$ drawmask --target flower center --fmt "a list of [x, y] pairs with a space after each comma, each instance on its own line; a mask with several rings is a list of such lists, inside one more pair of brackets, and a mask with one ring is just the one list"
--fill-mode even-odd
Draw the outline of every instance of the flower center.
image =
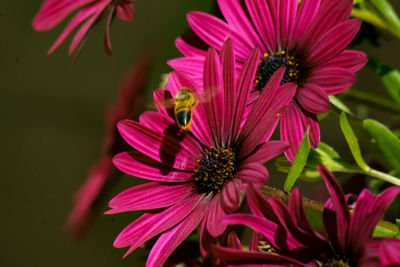
[[204, 153], [198, 161], [199, 167], [194, 170], [195, 174], [193, 176], [196, 189], [199, 194], [219, 193], [228, 181], [232, 180], [237, 171], [236, 164], [236, 154], [232, 148], [218, 149], [212, 145], [210, 149], [204, 149]]
[[260, 60], [260, 63], [257, 70], [256, 77], [256, 90], [262, 90], [267, 83], [270, 78], [281, 66], [285, 66], [286, 68], [283, 78], [280, 85], [290, 82], [294, 82], [299, 81], [300, 75], [299, 66], [299, 62], [297, 58], [289, 54], [285, 51], [280, 51], [272, 54], [266, 53], [264, 54], [264, 58]]
[[352, 266], [346, 261], [341, 260], [343, 259], [331, 259], [326, 262], [322, 264], [322, 267], [348, 267]]

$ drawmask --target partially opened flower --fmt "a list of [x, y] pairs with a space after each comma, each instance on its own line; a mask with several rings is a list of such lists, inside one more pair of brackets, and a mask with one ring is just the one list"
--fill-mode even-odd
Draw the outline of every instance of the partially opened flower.
[[254, 215], [240, 214], [227, 215], [222, 221], [231, 224], [246, 224], [262, 235], [271, 248], [269, 252], [253, 251], [241, 251], [230, 248], [213, 247], [214, 252], [224, 263], [239, 264], [267, 264], [305, 266], [388, 266], [400, 263], [399, 240], [392, 238], [373, 238], [372, 233], [385, 211], [400, 192], [400, 187], [392, 187], [387, 189], [378, 196], [374, 195], [365, 188], [359, 195], [352, 214], [348, 205], [347, 198], [335, 178], [324, 166], [320, 165], [318, 169], [324, 180], [332, 198], [326, 202], [323, 214], [323, 221], [327, 236], [322, 236], [313, 230], [306, 216], [300, 192], [297, 188], [292, 193], [288, 205], [284, 204], [281, 200], [273, 198], [266, 199], [254, 187], [249, 186], [248, 203]]
[[[350, 50], [342, 51], [352, 40], [360, 28], [361, 21], [349, 18], [353, 5], [353, 0], [337, 0], [333, 1], [315, 0], [245, 0], [245, 10], [238, 0], [218, 0], [219, 5], [226, 22], [207, 14], [199, 12], [192, 12], [187, 15], [188, 22], [194, 32], [208, 45], [220, 50], [226, 37], [231, 38], [235, 48], [235, 53], [239, 66], [255, 46], [260, 46], [261, 53], [254, 86], [254, 96], [260, 93], [275, 71], [282, 66], [287, 67], [282, 83], [293, 82], [297, 84], [298, 88], [296, 94], [287, 110], [282, 113], [281, 128], [281, 139], [290, 143], [291, 147], [285, 153], [289, 160], [293, 160], [306, 129], [310, 126], [310, 140], [312, 147], [316, 147], [320, 139], [320, 132], [316, 114], [328, 112], [330, 105], [328, 96], [337, 94], [346, 90], [355, 82], [356, 78], [354, 73], [365, 65], [367, 58], [364, 53]], [[194, 79], [198, 79], [205, 52], [186, 43], [179, 37], [176, 41], [177, 47], [186, 57], [169, 61], [169, 65], [176, 69], [189, 72]]]
[[78, 11], [52, 46], [48, 51], [48, 54], [52, 53], [65, 39], [73, 31], [79, 26], [79, 29], [75, 35], [69, 48], [69, 52], [70, 56], [77, 48], [79, 53], [96, 23], [105, 16], [107, 16], [107, 22], [105, 40], [105, 51], [111, 55], [110, 29], [113, 18], [116, 15], [123, 20], [129, 21], [134, 19], [134, 10], [132, 4], [133, 0], [45, 0], [40, 10], [32, 22], [33, 28], [38, 31], [46, 31], [51, 29], [58, 25], [62, 20], [72, 12]]
[[161, 266], [180, 243], [201, 223], [201, 237], [206, 232], [215, 238], [223, 233], [226, 226], [220, 223], [220, 218], [227, 213], [235, 212], [240, 203], [240, 193], [250, 181], [258, 188], [268, 180], [268, 172], [262, 164], [287, 149], [287, 144], [280, 141], [265, 141], [265, 136], [270, 133], [264, 129], [273, 129], [276, 125], [277, 115], [288, 103], [295, 90], [295, 84], [279, 85], [284, 73], [282, 68], [271, 79], [267, 85], [268, 89], [260, 97], [248, 115], [244, 114], [257, 66], [259, 55], [259, 49], [254, 49], [244, 64], [240, 75], [236, 78], [234, 57], [229, 38], [219, 54], [212, 48], [208, 51], [204, 65], [203, 90], [182, 73], [174, 72], [170, 74], [166, 87], [168, 91], [159, 89], [155, 93], [155, 102], [159, 103], [169, 94], [175, 95], [181, 88], [189, 88], [200, 97], [198, 106], [193, 110], [193, 118], [190, 131], [183, 131], [179, 129], [173, 116], [162, 105], [158, 105], [159, 112], [146, 112], [140, 118], [140, 122], [125, 120], [118, 123], [118, 129], [125, 140], [137, 151], [118, 154], [114, 158], [115, 167], [130, 175], [154, 181], [128, 189], [115, 197], [109, 204], [112, 209], [107, 213], [116, 213], [137, 210], [151, 210], [133, 222], [121, 232], [114, 243], [116, 247], [130, 247], [126, 254], [130, 253], [143, 243], [155, 236], [161, 234], [150, 253], [147, 262], [148, 266]]
[[92, 168], [87, 179], [84, 183], [74, 195], [74, 207], [69, 216], [66, 225], [68, 230], [75, 230], [77, 239], [83, 238], [86, 233], [88, 228], [97, 212], [97, 206], [101, 197], [107, 192], [118, 177], [118, 172], [112, 163], [112, 157], [116, 154], [125, 150], [129, 147], [120, 136], [116, 128], [117, 122], [120, 120], [129, 118], [134, 119], [138, 118], [143, 105], [143, 97], [148, 80], [152, 63], [151, 53], [146, 49], [141, 51], [140, 57], [132, 68], [127, 74], [120, 90], [117, 102], [114, 106], [108, 109], [106, 115], [107, 129], [104, 145], [104, 152], [102, 157]]

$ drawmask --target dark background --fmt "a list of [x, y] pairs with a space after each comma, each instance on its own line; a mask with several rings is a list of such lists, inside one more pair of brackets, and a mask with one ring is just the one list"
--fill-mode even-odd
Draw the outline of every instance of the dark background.
[[[0, 137], [1, 142], [0, 159], [0, 197], [2, 205], [0, 224], [0, 266], [134, 266], [136, 257], [146, 255], [139, 249], [126, 259], [121, 260], [124, 250], [111, 247], [115, 237], [137, 215], [131, 213], [119, 215], [100, 215], [82, 243], [76, 245], [71, 235], [64, 232], [63, 227], [71, 206], [71, 196], [85, 179], [89, 168], [101, 155], [104, 130], [104, 109], [113, 102], [124, 73], [133, 62], [140, 47], [151, 45], [156, 46], [156, 64], [151, 75], [150, 88], [155, 90], [160, 81], [160, 75], [170, 70], [165, 61], [181, 55], [174, 46], [174, 39], [187, 29], [185, 13], [191, 10], [211, 11], [212, 1], [161, 0], [140, 0], [135, 3], [137, 18], [132, 22], [122, 22], [116, 18], [112, 28], [112, 41], [114, 56], [108, 57], [103, 51], [104, 22], [99, 25], [89, 40], [76, 66], [71, 69], [67, 51], [70, 38], [52, 55], [47, 56], [46, 52], [66, 24], [66, 21], [53, 30], [43, 33], [35, 32], [31, 27], [31, 21], [41, 4], [41, 0], [27, 1], [1, 1], [0, 6]], [[381, 32], [380, 47], [375, 47], [365, 41], [354, 48], [366, 51], [369, 56], [376, 58], [395, 68], [400, 68], [399, 40], [388, 33]], [[339, 130], [337, 120], [331, 119], [322, 123], [322, 139], [337, 149], [340, 153], [349, 159], [349, 151]], [[363, 70], [358, 73], [359, 80], [357, 87], [387, 95], [374, 72], [370, 70]], [[134, 178], [125, 175], [119, 184], [106, 196], [107, 200], [134, 183]], [[274, 184], [282, 184], [282, 179], [271, 170], [271, 178]], [[369, 116], [373, 118], [385, 118], [379, 111], [370, 110]], [[107, 210], [104, 203], [102, 211]]]

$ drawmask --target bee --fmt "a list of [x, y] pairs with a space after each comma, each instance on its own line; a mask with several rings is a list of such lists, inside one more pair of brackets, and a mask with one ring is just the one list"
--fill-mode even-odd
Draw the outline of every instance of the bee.
[[183, 88], [179, 90], [174, 99], [174, 109], [175, 119], [178, 126], [180, 128], [185, 131], [190, 129], [191, 122], [193, 117], [193, 111], [194, 109], [198, 104], [199, 103], [194, 94], [192, 90], [188, 88]]
[[178, 127], [182, 130], [186, 131], [190, 130], [194, 110], [199, 103], [207, 102], [212, 100], [212, 96], [217, 94], [217, 92], [205, 91], [197, 91], [192, 88], [186, 87], [182, 87], [176, 94], [174, 98], [166, 100], [156, 103], [156, 107], [159, 103], [165, 108], [170, 109], [174, 112], [175, 121]]

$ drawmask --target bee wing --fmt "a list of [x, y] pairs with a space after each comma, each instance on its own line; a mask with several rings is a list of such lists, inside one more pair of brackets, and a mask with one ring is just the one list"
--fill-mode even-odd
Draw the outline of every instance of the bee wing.
[[173, 108], [175, 104], [174, 99], [157, 99], [159, 100], [154, 100], [154, 102], [147, 105], [147, 108], [161, 110], [159, 109], [163, 109], [163, 108], [167, 110]]
[[213, 90], [207, 89], [209, 90], [198, 91], [194, 92], [194, 95], [197, 101], [203, 103], [209, 102], [221, 91], [219, 90]]

